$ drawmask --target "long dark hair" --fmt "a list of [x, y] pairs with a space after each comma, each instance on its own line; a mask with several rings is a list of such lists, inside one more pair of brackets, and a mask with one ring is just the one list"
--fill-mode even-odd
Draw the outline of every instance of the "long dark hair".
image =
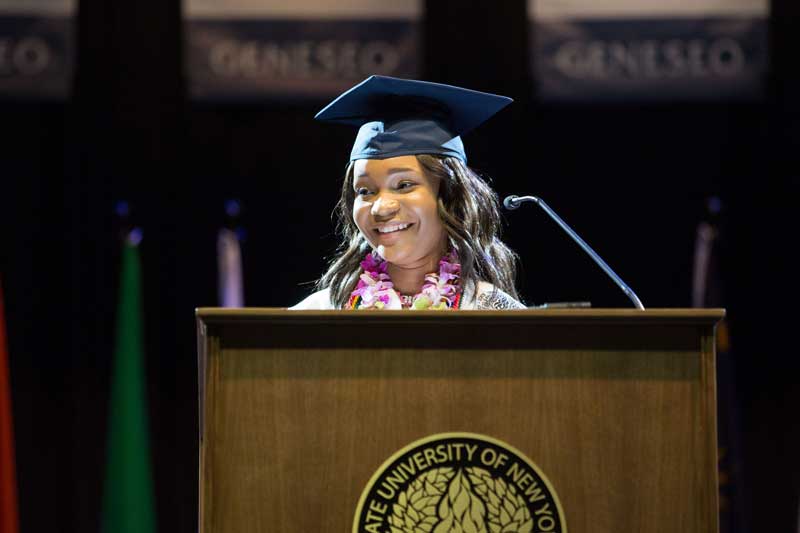
[[[461, 266], [461, 276], [462, 288], [466, 291], [476, 291], [478, 281], [486, 281], [519, 300], [515, 286], [517, 255], [500, 240], [501, 227], [498, 196], [482, 178], [457, 158], [421, 154], [416, 156], [421, 166], [430, 176], [438, 177], [441, 181], [438, 203], [438, 212], [447, 233], [449, 246], [457, 252]], [[344, 308], [361, 272], [360, 263], [371, 247], [354, 222], [352, 209], [355, 195], [353, 188], [353, 162], [347, 168], [340, 198], [336, 206], [337, 232], [342, 239], [339, 249], [330, 263], [327, 271], [317, 282], [317, 289], [329, 288], [331, 301], [335, 308]]]

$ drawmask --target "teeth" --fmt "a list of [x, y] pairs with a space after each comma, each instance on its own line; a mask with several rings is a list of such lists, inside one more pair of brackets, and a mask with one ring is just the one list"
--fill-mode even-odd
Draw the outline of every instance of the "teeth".
[[382, 234], [398, 231], [405, 229], [411, 225], [409, 224], [397, 224], [389, 226], [382, 227], [377, 229], [379, 233], [384, 233]]

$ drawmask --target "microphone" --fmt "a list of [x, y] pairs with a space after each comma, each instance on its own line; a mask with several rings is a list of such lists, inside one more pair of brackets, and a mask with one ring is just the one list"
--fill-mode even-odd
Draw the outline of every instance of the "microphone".
[[514, 210], [520, 207], [522, 203], [519, 197], [515, 195], [510, 195], [504, 199], [503, 203], [504, 207], [508, 210]]
[[637, 309], [644, 310], [644, 306], [636, 295], [608, 265], [600, 258], [598, 254], [541, 199], [534, 196], [521, 196], [512, 195], [505, 198], [503, 202], [504, 207], [508, 210], [513, 210], [519, 208], [523, 203], [530, 202], [535, 203], [545, 211], [604, 271], [626, 295], [632, 302]]

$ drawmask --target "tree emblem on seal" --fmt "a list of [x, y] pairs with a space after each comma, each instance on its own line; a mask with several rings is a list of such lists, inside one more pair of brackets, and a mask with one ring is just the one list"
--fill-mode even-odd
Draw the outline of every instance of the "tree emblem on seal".
[[454, 472], [453, 468], [445, 467], [427, 472], [414, 480], [393, 505], [392, 514], [388, 519], [392, 533], [531, 533], [533, 525], [529, 510], [515, 489], [500, 478], [494, 480], [487, 470], [477, 467], [468, 467]]

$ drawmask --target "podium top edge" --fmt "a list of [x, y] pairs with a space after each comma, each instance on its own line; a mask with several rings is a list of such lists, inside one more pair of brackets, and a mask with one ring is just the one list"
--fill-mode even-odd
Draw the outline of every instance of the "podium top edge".
[[449, 321], [470, 320], [488, 320], [538, 322], [584, 323], [589, 322], [606, 323], [610, 322], [627, 323], [676, 323], [714, 324], [725, 317], [726, 311], [721, 308], [656, 308], [644, 310], [617, 308], [565, 309], [537, 309], [492, 311], [478, 310], [440, 311], [394, 311], [290, 310], [283, 308], [261, 308], [257, 307], [241, 308], [202, 307], [195, 310], [196, 318], [205, 323], [280, 321], [304, 321], [319, 322], [359, 320], [365, 319], [374, 320], [405, 321], [414, 317]]

